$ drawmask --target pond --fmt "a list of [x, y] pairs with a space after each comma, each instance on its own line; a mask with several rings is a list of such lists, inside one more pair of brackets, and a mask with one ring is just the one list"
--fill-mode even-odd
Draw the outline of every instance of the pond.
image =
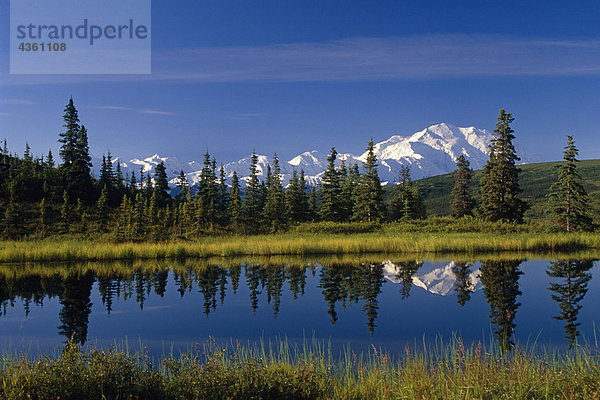
[[222, 260], [184, 263], [158, 262], [70, 265], [13, 265], [0, 267], [0, 339], [5, 351], [25, 349], [34, 353], [56, 347], [70, 337], [79, 342], [106, 346], [125, 343], [146, 345], [154, 353], [186, 349], [211, 337], [218, 341], [238, 340], [242, 343], [283, 339], [293, 342], [316, 339], [328, 342], [335, 348], [349, 345], [364, 350], [372, 345], [399, 352], [408, 344], [434, 342], [441, 337], [447, 341], [457, 334], [467, 343], [495, 340], [502, 347], [541, 345], [565, 347], [576, 342], [594, 341], [600, 303], [600, 279], [596, 278], [598, 263], [592, 259], [528, 260], [510, 256], [492, 259], [465, 260], [461, 259], [428, 261], [388, 256], [379, 260], [334, 258], [310, 259]]

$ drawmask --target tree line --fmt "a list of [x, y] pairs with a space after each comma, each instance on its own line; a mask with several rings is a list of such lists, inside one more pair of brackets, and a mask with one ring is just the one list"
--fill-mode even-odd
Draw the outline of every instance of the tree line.
[[[2, 235], [6, 238], [41, 237], [59, 234], [111, 233], [116, 240], [161, 240], [177, 237], [190, 237], [218, 232], [250, 233], [266, 233], [282, 231], [299, 222], [321, 221], [342, 222], [354, 221], [371, 223], [427, 218], [427, 213], [423, 199], [412, 182], [409, 168], [403, 166], [391, 200], [385, 203], [372, 137], [367, 146], [363, 165], [349, 164], [332, 148], [327, 160], [327, 167], [318, 186], [308, 187], [303, 170], [293, 172], [286, 187], [282, 181], [279, 160], [276, 154], [268, 165], [264, 181], [259, 178], [258, 156], [253, 152], [248, 177], [240, 178], [235, 171], [228, 180], [224, 168], [206, 151], [198, 184], [191, 188], [182, 170], [176, 179], [177, 190], [171, 191], [164, 163], [159, 163], [154, 170], [123, 175], [119, 163], [114, 163], [110, 152], [103, 156], [98, 179], [93, 176], [87, 130], [80, 122], [72, 97], [63, 111], [64, 131], [59, 134], [61, 164], [56, 165], [51, 151], [44, 157], [34, 157], [28, 144], [23, 157], [10, 153], [5, 140], [0, 151], [0, 160], [12, 167], [7, 176], [0, 175], [1, 211], [3, 216]], [[528, 205], [519, 198], [518, 168], [515, 163], [519, 160], [513, 145], [512, 115], [501, 109], [481, 187], [481, 202], [477, 205], [473, 196], [472, 175], [468, 160], [463, 156], [458, 157], [451, 205], [455, 217], [472, 215], [492, 221], [512, 221], [521, 223]], [[558, 228], [568, 231], [592, 228], [586, 194], [576, 170], [577, 150], [570, 135], [559, 179], [553, 187], [552, 202]]]

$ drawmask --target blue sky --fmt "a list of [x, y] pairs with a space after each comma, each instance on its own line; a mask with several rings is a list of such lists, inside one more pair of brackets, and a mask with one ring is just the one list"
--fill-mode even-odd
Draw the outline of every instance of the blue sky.
[[342, 152], [360, 153], [371, 135], [378, 142], [394, 134], [408, 135], [439, 121], [493, 130], [500, 107], [514, 113], [517, 143], [530, 160], [559, 160], [566, 134], [574, 134], [583, 158], [600, 158], [598, 111], [600, 107], [600, 2], [596, 1], [308, 1], [152, 1], [152, 75], [13, 76], [8, 74], [8, 0], [0, 0], [0, 138], [6, 137], [12, 150], [22, 151], [27, 140], [38, 155], [58, 147], [56, 140], [62, 124], [62, 110], [71, 95], [90, 134], [90, 150], [97, 156], [108, 150], [125, 158], [143, 157], [158, 153], [186, 160], [199, 159], [207, 149], [222, 162], [237, 160], [255, 149], [262, 154], [278, 153], [284, 160], [310, 149], [325, 151], [332, 145]]

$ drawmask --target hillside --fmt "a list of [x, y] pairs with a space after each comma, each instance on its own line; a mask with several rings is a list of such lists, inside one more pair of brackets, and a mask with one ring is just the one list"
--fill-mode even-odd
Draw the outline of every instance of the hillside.
[[[522, 197], [532, 206], [525, 215], [526, 218], [536, 219], [545, 217], [544, 212], [547, 207], [547, 201], [546, 197], [549, 192], [549, 188], [556, 179], [558, 172], [557, 166], [561, 162], [546, 162], [521, 165], [520, 185], [523, 190]], [[423, 197], [424, 197], [429, 215], [436, 216], [446, 216], [451, 214], [450, 206], [451, 192], [454, 182], [453, 174], [444, 174], [414, 181]], [[595, 220], [600, 219], [600, 160], [583, 160], [578, 165], [578, 170], [584, 181], [584, 185], [590, 196], [590, 202], [592, 206]], [[474, 172], [474, 194], [479, 198], [478, 186], [482, 176], [482, 169]], [[390, 195], [392, 188], [386, 188], [386, 194]]]

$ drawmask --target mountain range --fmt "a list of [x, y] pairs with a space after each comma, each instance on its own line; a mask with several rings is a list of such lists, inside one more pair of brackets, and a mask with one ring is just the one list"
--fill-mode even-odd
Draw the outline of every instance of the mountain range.
[[[456, 159], [463, 154], [470, 162], [473, 169], [482, 169], [488, 158], [488, 148], [493, 135], [488, 131], [474, 127], [458, 127], [445, 123], [440, 123], [408, 136], [395, 135], [384, 141], [374, 144], [375, 152], [379, 165], [379, 175], [383, 184], [395, 184], [398, 180], [401, 165], [410, 167], [412, 179], [418, 179], [448, 173], [454, 170]], [[175, 186], [177, 182], [176, 177], [183, 171], [191, 185], [198, 184], [203, 163], [197, 161], [181, 162], [173, 157], [166, 157], [156, 154], [146, 158], [135, 158], [129, 161], [124, 161], [118, 158], [114, 159], [113, 163], [119, 163], [124, 174], [135, 172], [138, 177], [141, 169], [146, 174], [154, 170], [155, 166], [162, 161], [165, 165], [170, 184]], [[318, 185], [326, 168], [328, 154], [313, 150], [302, 153], [287, 162], [280, 160], [282, 182], [286, 185], [294, 170], [304, 169], [308, 185]], [[248, 178], [251, 159], [250, 156], [223, 165], [228, 179], [235, 170], [243, 186]], [[365, 151], [357, 155], [348, 153], [338, 154], [337, 165], [344, 159], [347, 165], [358, 163], [359, 167], [366, 158], [367, 153]], [[259, 178], [265, 178], [270, 158], [264, 155], [258, 155], [258, 164]], [[101, 160], [96, 158], [93, 162], [96, 173], [100, 170]]]
[[[421, 267], [416, 275], [412, 279], [412, 284], [425, 290], [433, 294], [444, 296], [454, 293], [456, 281], [456, 276], [453, 271], [455, 263], [451, 262], [441, 267], [434, 264], [425, 264]], [[384, 278], [392, 283], [401, 284], [400, 271], [395, 264], [387, 260], [384, 264]], [[481, 271], [476, 269], [468, 275], [469, 289], [474, 292], [483, 288], [480, 279]]]

